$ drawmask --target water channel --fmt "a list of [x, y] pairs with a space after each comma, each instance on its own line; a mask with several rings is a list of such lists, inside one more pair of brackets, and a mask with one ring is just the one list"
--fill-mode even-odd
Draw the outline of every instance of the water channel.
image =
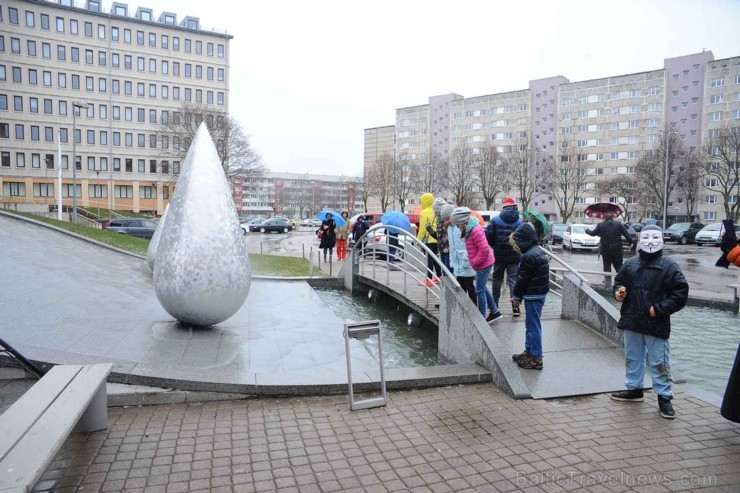
[[[671, 346], [671, 360], [673, 368], [689, 383], [719, 396], [723, 395], [740, 338], [740, 316], [727, 311], [705, 307], [687, 307], [672, 317]], [[439, 356], [437, 350], [437, 328], [426, 321], [420, 328], [409, 327], [406, 323], [408, 309], [398, 304], [395, 300], [385, 297], [378, 302], [373, 302], [363, 295], [352, 295], [348, 290], [326, 289], [315, 289], [320, 297], [334, 312], [337, 316], [347, 321], [380, 319], [383, 329], [384, 357], [388, 368], [441, 365], [450, 363]], [[377, 358], [377, 346], [375, 337], [363, 342], [368, 350]], [[555, 296], [548, 296], [550, 302], [560, 302]]]

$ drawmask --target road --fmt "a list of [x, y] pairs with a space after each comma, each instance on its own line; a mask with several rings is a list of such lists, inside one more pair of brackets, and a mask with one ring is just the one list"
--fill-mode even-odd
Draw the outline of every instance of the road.
[[[677, 261], [690, 283], [693, 294], [707, 298], [714, 298], [727, 301], [731, 300], [731, 290], [726, 285], [737, 283], [740, 272], [737, 268], [723, 269], [713, 266], [721, 253], [719, 248], [710, 246], [682, 245], [667, 243], [664, 252]], [[308, 258], [312, 253], [315, 260], [319, 257], [319, 240], [316, 236], [314, 228], [301, 227], [289, 234], [273, 233], [249, 233], [246, 237], [249, 252]], [[578, 270], [602, 271], [602, 261], [595, 252], [573, 252], [556, 249], [555, 253], [566, 262]], [[598, 282], [598, 276], [585, 276], [594, 282]], [[633, 254], [631, 251], [625, 250], [625, 260]]]

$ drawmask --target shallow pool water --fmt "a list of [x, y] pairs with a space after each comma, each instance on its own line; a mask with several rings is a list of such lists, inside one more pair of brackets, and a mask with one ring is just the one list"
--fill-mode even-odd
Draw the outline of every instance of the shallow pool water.
[[[410, 310], [390, 297], [384, 296], [377, 302], [369, 300], [366, 294], [353, 296], [348, 290], [315, 288], [315, 290], [323, 301], [329, 306], [338, 317], [346, 321], [380, 320], [383, 333], [383, 351], [386, 368], [393, 368], [442, 365], [449, 363], [438, 355], [438, 331], [437, 327], [425, 321], [421, 327], [409, 327], [406, 322]], [[378, 353], [376, 336], [361, 342], [376, 358]]]

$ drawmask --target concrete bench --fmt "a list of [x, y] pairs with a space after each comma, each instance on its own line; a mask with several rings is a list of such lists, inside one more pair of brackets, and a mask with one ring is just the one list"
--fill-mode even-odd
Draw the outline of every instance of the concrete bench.
[[107, 404], [106, 379], [112, 368], [111, 364], [91, 365], [71, 365], [55, 366], [4, 413], [0, 417], [0, 492], [30, 492], [71, 432], [91, 432], [107, 428]]

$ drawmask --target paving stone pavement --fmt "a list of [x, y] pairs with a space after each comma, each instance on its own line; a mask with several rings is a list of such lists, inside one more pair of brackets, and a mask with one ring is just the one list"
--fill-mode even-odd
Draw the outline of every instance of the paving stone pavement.
[[740, 426], [723, 419], [716, 408], [679, 390], [674, 401], [679, 419], [667, 420], [659, 417], [655, 395], [649, 392], [644, 403], [616, 403], [603, 394], [568, 399], [515, 401], [490, 384], [473, 385], [389, 393], [388, 407], [350, 412], [346, 396], [279, 398], [109, 409], [109, 428], [102, 432], [70, 436], [35, 490], [75, 491], [182, 492], [188, 491], [239, 492], [370, 492], [403, 491], [423, 492], [552, 491], [693, 491], [704, 488], [710, 491], [740, 491]]

